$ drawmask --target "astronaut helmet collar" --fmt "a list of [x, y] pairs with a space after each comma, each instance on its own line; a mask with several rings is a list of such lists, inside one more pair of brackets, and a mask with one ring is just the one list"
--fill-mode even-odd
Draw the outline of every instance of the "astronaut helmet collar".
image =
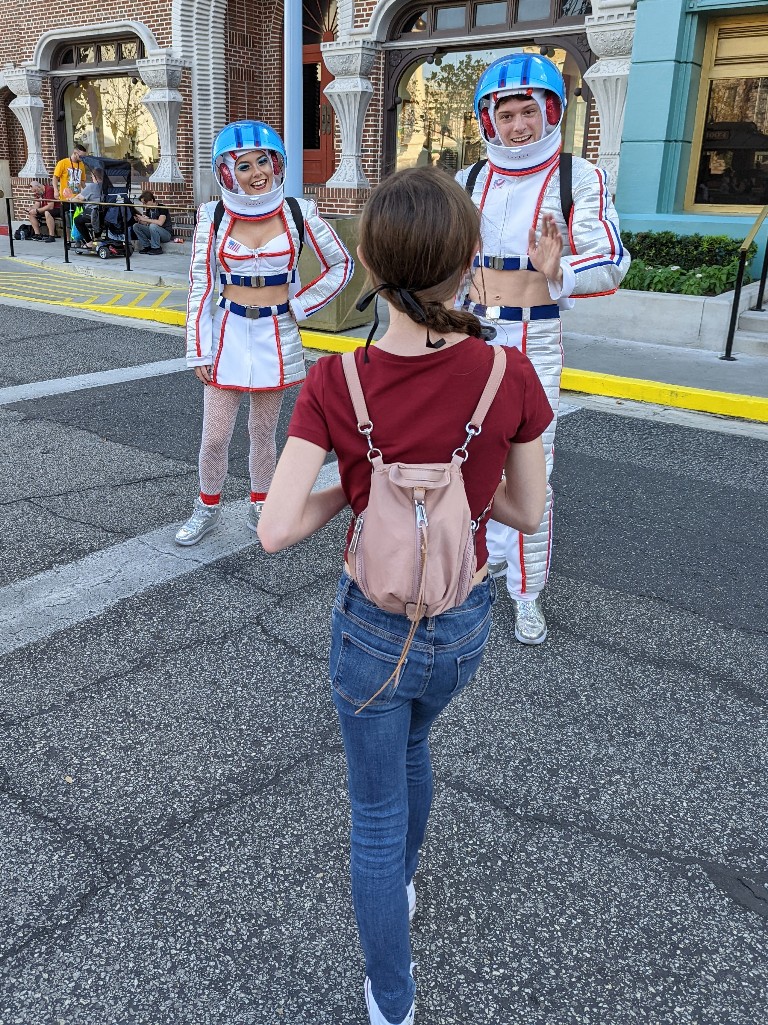
[[[267, 124], [257, 121], [238, 121], [227, 125], [217, 136], [212, 147], [212, 165], [213, 173], [221, 191], [224, 204], [231, 214], [241, 217], [261, 218], [276, 212], [283, 203], [283, 189], [287, 159], [282, 141], [277, 133]], [[269, 157], [273, 179], [269, 191], [254, 193], [245, 190], [237, 180], [236, 165], [239, 158], [260, 150]]]

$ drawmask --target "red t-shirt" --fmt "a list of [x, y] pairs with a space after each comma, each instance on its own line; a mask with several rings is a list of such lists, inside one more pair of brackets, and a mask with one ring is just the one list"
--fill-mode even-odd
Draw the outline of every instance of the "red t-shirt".
[[[357, 349], [355, 356], [366, 403], [373, 426], [372, 442], [381, 450], [385, 463], [447, 462], [466, 437], [466, 427], [476, 407], [491, 370], [493, 351], [483, 339], [467, 338], [455, 346], [417, 356], [397, 356], [371, 346], [368, 364], [364, 363], [364, 349]], [[462, 469], [471, 515], [477, 518], [489, 503], [500, 481], [510, 444], [528, 442], [540, 436], [554, 416], [530, 360], [515, 349], [507, 348], [507, 368], [499, 390], [480, 431], [467, 447], [469, 455]], [[367, 441], [357, 430], [356, 419], [338, 354], [320, 358], [309, 372], [297, 400], [287, 434], [336, 452], [342, 488], [355, 515], [367, 508], [372, 469], [366, 457]], [[477, 566], [482, 567], [487, 560], [484, 523], [476, 535]]]
[[42, 202], [46, 204], [53, 202], [54, 204], [53, 212], [56, 212], [59, 208], [59, 204], [55, 197], [54, 190], [52, 185], [44, 185], [44, 192]]

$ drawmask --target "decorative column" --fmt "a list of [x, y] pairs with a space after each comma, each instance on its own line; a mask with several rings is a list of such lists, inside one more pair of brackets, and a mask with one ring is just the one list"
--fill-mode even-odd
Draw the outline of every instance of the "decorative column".
[[150, 89], [141, 102], [147, 107], [158, 128], [160, 153], [158, 165], [149, 180], [153, 182], [184, 182], [178, 163], [177, 135], [179, 114], [183, 101], [182, 95], [178, 90], [185, 61], [173, 57], [168, 50], [150, 51], [147, 58], [137, 60], [137, 66], [141, 79]]
[[341, 39], [320, 44], [323, 59], [334, 79], [324, 91], [334, 110], [339, 124], [341, 136], [341, 157], [337, 169], [327, 183], [327, 188], [353, 188], [364, 189], [371, 188], [362, 167], [362, 135], [365, 116], [373, 91], [370, 74], [380, 47], [377, 43], [363, 39]]
[[43, 74], [35, 68], [29, 67], [16, 68], [7, 64], [2, 73], [2, 81], [16, 97], [9, 105], [23, 128], [27, 147], [27, 161], [18, 176], [24, 178], [48, 178], [50, 173], [43, 159], [41, 141], [41, 123], [44, 110], [44, 103], [40, 97], [43, 81]]
[[607, 171], [615, 189], [618, 175], [619, 158], [635, 24], [635, 0], [593, 0], [593, 14], [585, 18], [585, 26], [590, 47], [599, 59], [584, 75], [596, 101], [600, 120], [600, 137], [598, 164]]

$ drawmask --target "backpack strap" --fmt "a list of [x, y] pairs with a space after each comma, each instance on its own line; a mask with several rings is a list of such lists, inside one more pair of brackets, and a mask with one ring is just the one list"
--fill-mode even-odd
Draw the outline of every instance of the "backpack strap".
[[289, 208], [298, 233], [299, 241], [299, 249], [297, 259], [300, 258], [304, 242], [304, 217], [297, 199], [293, 197], [285, 197], [285, 202]]
[[573, 154], [569, 152], [564, 152], [560, 154], [559, 164], [560, 184], [560, 194], [561, 208], [566, 225], [569, 225], [573, 204], [572, 186], [573, 166]]
[[225, 209], [223, 201], [219, 200], [216, 205], [213, 220], [213, 234], [215, 240], [224, 215]]
[[358, 430], [362, 427], [373, 427], [369, 417], [355, 360], [355, 354], [353, 350], [342, 355], [342, 366], [357, 420]]
[[476, 182], [480, 172], [487, 162], [487, 158], [477, 161], [471, 168], [465, 184], [465, 190], [471, 199]]
[[479, 433], [483, 422], [495, 398], [502, 381], [506, 368], [506, 351], [502, 345], [492, 347], [494, 351], [494, 360], [488, 380], [468, 426], [474, 426], [478, 430], [472, 433]]

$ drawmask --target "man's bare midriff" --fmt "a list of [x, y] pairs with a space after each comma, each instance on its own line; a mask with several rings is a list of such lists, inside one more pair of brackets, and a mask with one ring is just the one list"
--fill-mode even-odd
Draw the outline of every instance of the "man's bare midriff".
[[470, 300], [488, 306], [497, 306], [502, 305], [518, 307], [528, 307], [553, 304], [544, 274], [527, 270], [503, 271], [484, 268], [473, 270], [473, 284], [469, 292]]

